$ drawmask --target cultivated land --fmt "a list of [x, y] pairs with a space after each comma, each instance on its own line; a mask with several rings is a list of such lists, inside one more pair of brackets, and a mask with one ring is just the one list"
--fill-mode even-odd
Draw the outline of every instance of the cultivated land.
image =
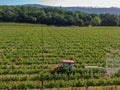
[[[119, 57], [120, 55], [120, 27], [58, 27], [50, 26], [38, 25], [26, 24], [6, 23], [1, 23], [0, 26], [0, 89], [10, 89], [12, 88], [17, 89], [21, 89], [30, 88], [28, 89], [37, 88], [41, 88], [44, 86], [44, 88], [51, 88], [55, 87], [57, 88], [64, 87], [62, 88], [69, 87], [77, 87], [92, 86], [119, 85], [120, 83], [120, 76], [119, 72], [113, 75], [112, 78], [108, 79], [109, 80], [104, 79], [104, 75], [100, 74], [105, 72], [105, 70], [85, 70], [84, 67], [85, 64], [90, 65], [96, 65], [101, 67], [105, 67], [107, 57], [111, 55], [111, 57]], [[61, 74], [56, 73], [52, 73], [55, 66], [60, 64], [63, 59], [70, 59], [75, 61], [75, 67], [71, 72], [69, 76], [65, 73]], [[42, 86], [42, 80], [44, 85]]]

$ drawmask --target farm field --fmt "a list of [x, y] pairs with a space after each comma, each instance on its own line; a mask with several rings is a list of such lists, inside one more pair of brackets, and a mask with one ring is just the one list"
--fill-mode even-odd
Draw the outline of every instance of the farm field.
[[[110, 79], [106, 80], [103, 75], [100, 74], [105, 72], [105, 70], [89, 70], [84, 69], [84, 65], [91, 65], [96, 66], [105, 67], [106, 63], [106, 59], [110, 56], [113, 58], [116, 57], [120, 57], [120, 27], [60, 27], [50, 26], [40, 25], [28, 24], [6, 23], [0, 23], [0, 89], [35, 89], [44, 88], [57, 88], [74, 87], [95, 86], [118, 85], [120, 85], [120, 73], [118, 72], [113, 75]], [[58, 72], [53, 73], [54, 67], [61, 64], [62, 60], [66, 59], [75, 60], [74, 68], [71, 72], [69, 77], [67, 73], [56, 73]]]

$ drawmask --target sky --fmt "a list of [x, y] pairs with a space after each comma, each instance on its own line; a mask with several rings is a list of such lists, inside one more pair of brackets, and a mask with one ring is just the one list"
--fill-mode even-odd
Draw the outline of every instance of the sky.
[[88, 7], [119, 7], [120, 9], [120, 0], [0, 0], [0, 5], [16, 5], [31, 4], [40, 4], [44, 5], [57, 6], [67, 7], [68, 6], [73, 6]]

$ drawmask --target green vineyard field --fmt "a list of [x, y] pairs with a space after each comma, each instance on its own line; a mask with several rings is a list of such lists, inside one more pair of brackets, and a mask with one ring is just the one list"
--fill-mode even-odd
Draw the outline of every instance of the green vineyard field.
[[[113, 58], [114, 57], [119, 57], [120, 55], [120, 27], [60, 27], [50, 26], [29, 24], [5, 23], [1, 23], [0, 26], [0, 89], [36, 89], [44, 87], [45, 88], [52, 88], [57, 87], [55, 88], [75, 87], [94, 86], [116, 85], [120, 85], [120, 76], [119, 72], [115, 73], [110, 79], [106, 80], [103, 75], [100, 74], [105, 72], [105, 70], [89, 70], [84, 69], [84, 64], [96, 66], [105, 67], [108, 54], [111, 54]], [[54, 69], [54, 67], [61, 64], [62, 60], [66, 59], [75, 60], [74, 68], [71, 72], [69, 77], [67, 73], [58, 73], [56, 72], [52, 73]]]

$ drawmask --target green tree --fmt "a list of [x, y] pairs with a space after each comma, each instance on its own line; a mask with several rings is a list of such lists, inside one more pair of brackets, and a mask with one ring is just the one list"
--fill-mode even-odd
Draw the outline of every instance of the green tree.
[[101, 24], [101, 18], [99, 16], [95, 16], [92, 20], [92, 24], [93, 26], [97, 26]]
[[100, 16], [102, 20], [101, 25], [106, 26], [115, 26], [119, 25], [119, 19], [118, 15], [110, 14], [101, 14]]

